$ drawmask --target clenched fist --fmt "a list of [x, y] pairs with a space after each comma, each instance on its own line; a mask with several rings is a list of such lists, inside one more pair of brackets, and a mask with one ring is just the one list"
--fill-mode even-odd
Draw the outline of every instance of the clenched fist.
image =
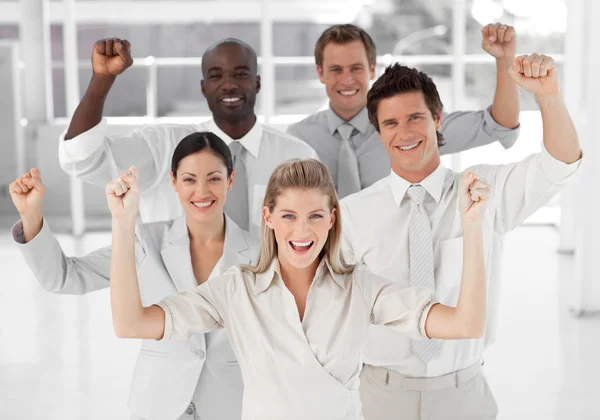
[[519, 86], [538, 97], [542, 97], [555, 95], [559, 93], [559, 87], [558, 78], [555, 61], [550, 57], [542, 54], [532, 53], [534, 54], [515, 57], [513, 65], [509, 69], [509, 73]]
[[113, 219], [135, 220], [139, 209], [140, 190], [139, 185], [139, 176], [138, 171], [134, 166], [127, 171], [122, 172], [119, 178], [111, 181], [107, 184], [105, 192], [106, 192], [108, 205], [112, 215]]
[[486, 206], [491, 196], [491, 190], [489, 185], [484, 179], [480, 178], [473, 172], [466, 170], [463, 174], [460, 182], [459, 199], [459, 210], [463, 220], [467, 220], [474, 223], [480, 222]]
[[511, 59], [515, 56], [516, 50], [516, 34], [514, 29], [512, 26], [501, 24], [487, 24], [482, 30], [482, 49], [497, 59], [502, 58], [507, 58]]
[[31, 170], [15, 180], [9, 187], [9, 191], [14, 205], [22, 218], [28, 219], [36, 217], [41, 219], [42, 209], [42, 203], [46, 188], [42, 182], [40, 171], [33, 167]]
[[92, 65], [94, 75], [99, 76], [112, 78], [122, 73], [133, 64], [133, 60], [131, 56], [131, 48], [130, 43], [126, 40], [122, 40], [118, 38], [111, 38], [97, 41], [94, 45], [92, 53]]

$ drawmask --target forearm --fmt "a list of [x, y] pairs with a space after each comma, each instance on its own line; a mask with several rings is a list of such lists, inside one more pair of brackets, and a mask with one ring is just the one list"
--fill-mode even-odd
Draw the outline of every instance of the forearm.
[[504, 57], [496, 60], [496, 68], [497, 80], [493, 103], [491, 109], [492, 116], [496, 122], [506, 128], [515, 128], [519, 125], [520, 103], [519, 91], [518, 86], [508, 73], [508, 69], [512, 64], [514, 57]]
[[64, 138], [67, 140], [71, 139], [87, 131], [98, 124], [102, 118], [104, 104], [109, 91], [115, 81], [115, 77], [106, 77], [93, 75], [87, 90], [74, 113], [67, 131]]
[[581, 151], [576, 130], [560, 93], [535, 98], [540, 108], [543, 125], [543, 139], [546, 150], [556, 159], [568, 164], [573, 163], [581, 158]]
[[112, 227], [112, 249], [110, 287], [112, 313], [115, 332], [120, 338], [161, 338], [163, 334], [164, 322], [164, 312], [158, 307], [143, 308], [139, 288], [135, 259], [135, 219], [131, 220], [113, 220]]
[[21, 218], [25, 242], [27, 243], [34, 239], [39, 233], [42, 229], [43, 222], [43, 218], [41, 209], [33, 213], [25, 215], [21, 215]]
[[485, 264], [483, 252], [483, 237], [481, 223], [463, 222], [463, 254], [462, 277], [459, 297], [455, 311], [455, 322], [464, 337], [479, 337], [483, 335], [485, 329], [486, 315], [486, 277]]

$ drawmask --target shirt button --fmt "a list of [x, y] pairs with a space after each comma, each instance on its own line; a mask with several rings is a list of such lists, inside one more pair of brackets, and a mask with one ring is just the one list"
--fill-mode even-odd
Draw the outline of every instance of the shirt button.
[[206, 355], [204, 351], [202, 350], [198, 350], [200, 351], [196, 351], [197, 356], [201, 359], [204, 359]]
[[194, 412], [194, 407], [190, 404], [186, 410], [185, 414], [190, 415], [192, 415]]

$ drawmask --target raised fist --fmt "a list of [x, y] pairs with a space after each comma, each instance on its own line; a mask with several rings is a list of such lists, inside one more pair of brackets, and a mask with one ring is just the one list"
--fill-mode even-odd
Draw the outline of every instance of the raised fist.
[[9, 187], [9, 191], [14, 205], [22, 218], [28, 218], [34, 216], [41, 216], [42, 212], [42, 203], [45, 191], [45, 187], [41, 179], [41, 174], [36, 168], [32, 168], [31, 170], [15, 180]]
[[118, 38], [111, 38], [97, 41], [94, 45], [92, 53], [92, 65], [94, 75], [105, 77], [115, 77], [123, 72], [134, 63], [131, 54], [131, 48], [130, 43], [126, 40], [122, 40]]
[[487, 24], [482, 30], [482, 49], [491, 55], [496, 58], [507, 58], [511, 59], [515, 56], [516, 50], [516, 34], [514, 29], [512, 26], [496, 23], [498, 24]]
[[130, 219], [135, 219], [137, 215], [139, 208], [140, 191], [139, 184], [139, 176], [138, 171], [135, 167], [131, 167], [130, 169], [121, 173], [120, 177], [108, 183], [105, 190], [107, 196], [107, 200], [113, 219], [120, 219], [124, 217]]
[[555, 95], [559, 93], [559, 87], [558, 78], [555, 61], [550, 57], [542, 54], [532, 53], [534, 54], [515, 57], [513, 65], [509, 69], [509, 73], [519, 86], [539, 97], [550, 95]]
[[459, 207], [460, 213], [463, 218], [471, 222], [480, 222], [486, 206], [491, 196], [491, 190], [488, 183], [484, 179], [480, 178], [473, 172], [467, 170], [464, 171], [460, 182], [459, 199]]

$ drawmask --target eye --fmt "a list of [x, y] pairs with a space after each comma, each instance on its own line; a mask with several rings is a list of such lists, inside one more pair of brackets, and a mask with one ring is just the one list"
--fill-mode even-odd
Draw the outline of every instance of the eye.
[[185, 183], [189, 183], [187, 182], [191, 183], [195, 181], [193, 178], [186, 178], [182, 181]]
[[209, 180], [211, 182], [217, 182], [221, 181], [221, 178], [217, 177], [214, 177]]
[[409, 120], [413, 121], [411, 120], [416, 120], [421, 119], [421, 116], [413, 115], [415, 116], [411, 116], [409, 119]]
[[294, 215], [290, 214], [286, 214], [282, 216], [283, 219], [292, 220], [295, 218]]
[[309, 217], [312, 219], [318, 219], [323, 218], [323, 216], [319, 214], [314, 214]]
[[247, 72], [239, 72], [234, 75], [237, 77], [245, 77], [249, 76], [249, 73]]
[[211, 74], [213, 75], [209, 75], [208, 78], [212, 80], [215, 80], [221, 77], [219, 74]]
[[352, 71], [359, 72], [357, 71], [361, 71], [364, 69], [361, 67], [354, 67], [353, 66]]

